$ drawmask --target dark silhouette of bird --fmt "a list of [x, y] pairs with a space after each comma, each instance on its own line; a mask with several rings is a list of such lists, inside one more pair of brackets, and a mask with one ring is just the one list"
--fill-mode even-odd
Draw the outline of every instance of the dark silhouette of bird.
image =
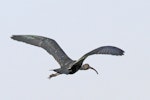
[[51, 78], [57, 76], [61, 74], [73, 74], [77, 72], [79, 70], [86, 70], [90, 69], [94, 70], [98, 75], [98, 72], [92, 67], [88, 64], [83, 64], [83, 61], [89, 56], [95, 54], [104, 54], [120, 56], [124, 54], [124, 51], [121, 49], [117, 47], [111, 46], [103, 46], [93, 50], [89, 52], [84, 55], [79, 59], [77, 60], [73, 60], [67, 56], [65, 52], [62, 49], [57, 43], [55, 40], [45, 37], [41, 36], [31, 35], [13, 35], [11, 38], [15, 40], [20, 41], [36, 46], [40, 47], [46, 50], [49, 54], [53, 56], [58, 63], [60, 64], [60, 68], [51, 70], [57, 72], [54, 74], [52, 74], [48, 77]]

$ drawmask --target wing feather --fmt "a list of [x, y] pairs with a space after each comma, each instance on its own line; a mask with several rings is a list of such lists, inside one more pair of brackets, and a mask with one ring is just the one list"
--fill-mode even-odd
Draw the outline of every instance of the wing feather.
[[41, 36], [31, 35], [13, 35], [11, 38], [15, 40], [20, 41], [36, 46], [41, 47], [46, 50], [49, 54], [51, 54], [60, 65], [62, 67], [64, 67], [69, 63], [73, 62], [73, 60], [69, 58], [66, 54], [57, 43], [55, 40]]
[[77, 63], [81, 65], [86, 58], [91, 55], [96, 54], [103, 54], [114, 55], [119, 56], [124, 55], [124, 51], [121, 49], [117, 47], [111, 46], [102, 46], [104, 47], [100, 47], [89, 52], [84, 55], [77, 61], [76, 60], [76, 65]]

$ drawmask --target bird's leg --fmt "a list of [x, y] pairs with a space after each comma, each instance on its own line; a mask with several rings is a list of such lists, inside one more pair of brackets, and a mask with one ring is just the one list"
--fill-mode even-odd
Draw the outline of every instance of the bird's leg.
[[53, 77], [60, 75], [60, 73], [57, 73], [49, 75], [49, 77], [47, 78], [51, 79]]

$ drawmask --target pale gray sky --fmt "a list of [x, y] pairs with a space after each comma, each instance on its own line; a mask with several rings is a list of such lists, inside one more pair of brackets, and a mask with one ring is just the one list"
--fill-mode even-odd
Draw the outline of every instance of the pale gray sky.
[[[0, 100], [150, 100], [150, 52], [150, 30], [150, 0], [75, 0], [0, 0], [0, 34], [1, 46], [0, 80]], [[86, 71], [79, 71], [73, 75], [62, 75], [52, 79], [52, 80], [46, 79], [52, 72], [48, 69], [58, 68], [59, 66], [55, 60], [47, 52], [40, 48], [11, 40], [10, 36], [14, 34], [33, 34], [45, 36], [55, 39], [69, 56], [73, 59], [78, 59], [85, 53], [100, 46], [109, 45], [117, 46], [125, 50], [125, 56], [119, 57], [113, 56], [97, 55], [91, 56], [83, 63], [88, 63], [96, 69], [97, 69], [100, 74], [96, 75], [94, 71], [90, 70]]]

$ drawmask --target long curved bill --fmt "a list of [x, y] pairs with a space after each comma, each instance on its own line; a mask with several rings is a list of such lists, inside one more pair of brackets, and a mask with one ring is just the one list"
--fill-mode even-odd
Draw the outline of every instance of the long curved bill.
[[90, 67], [88, 68], [94, 70], [98, 75], [98, 71], [92, 67]]

